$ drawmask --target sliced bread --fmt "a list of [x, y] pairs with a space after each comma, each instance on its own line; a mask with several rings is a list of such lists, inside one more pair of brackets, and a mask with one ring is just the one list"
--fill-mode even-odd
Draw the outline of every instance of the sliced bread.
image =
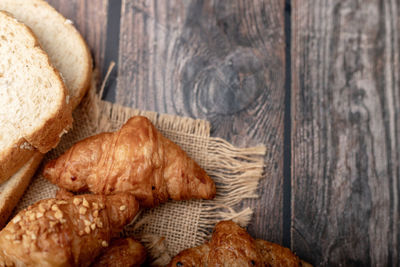
[[31, 156], [35, 153], [35, 149], [20, 135], [18, 130], [10, 123], [6, 121], [1, 122], [0, 139], [0, 182], [5, 180], [11, 175], [15, 173], [24, 163], [28, 161]]
[[[88, 47], [78, 32], [73, 26], [71, 22], [67, 20], [54, 9], [45, 2], [40, 0], [23, 1], [19, 0], [0, 0], [0, 9], [7, 10], [29, 25], [33, 30], [55, 66], [64, 73], [65, 82], [69, 91], [69, 102], [73, 109], [78, 105], [90, 85], [90, 81], [92, 74], [92, 61]], [[13, 209], [16, 205], [26, 189], [40, 162], [44, 155], [38, 152], [23, 140], [16, 146], [21, 149], [26, 153], [15, 152], [16, 158], [11, 162], [15, 162], [13, 170], [14, 175], [10, 177], [8, 181], [0, 185], [0, 229], [4, 226]], [[18, 170], [19, 162], [26, 162], [24, 166]], [[51, 28], [52, 34], [47, 33]], [[53, 38], [56, 35], [62, 38]], [[0, 162], [0, 174], [2, 165]], [[67, 42], [67, 46], [63, 45]], [[10, 131], [14, 132], [11, 128]]]
[[59, 73], [51, 64], [47, 55], [41, 48], [33, 32], [25, 25], [6, 12], [0, 10], [0, 125], [5, 126], [0, 129], [0, 172], [0, 182], [2, 182], [13, 174], [16, 167], [22, 167], [24, 162], [15, 163], [13, 159], [20, 157], [26, 159], [28, 154], [32, 155], [31, 149], [38, 149], [43, 154], [57, 145], [62, 134], [72, 126], [71, 108], [66, 102], [67, 91]]
[[60, 72], [65, 80], [65, 84], [69, 90], [70, 97], [69, 98], [72, 108], [76, 107], [86, 92], [89, 87], [90, 83], [92, 68], [92, 61], [90, 51], [85, 42], [70, 20], [65, 18], [46, 2], [42, 0], [0, 0], [0, 10], [4, 10], [10, 12], [20, 21], [29, 26], [37, 37], [40, 44], [49, 56], [51, 61]]
[[42, 153], [36, 151], [34, 154], [23, 167], [18, 170], [12, 177], [2, 184], [0, 186], [0, 229], [5, 225], [14, 208], [17, 204], [19, 200], [22, 196], [25, 190], [29, 184], [31, 177], [33, 176], [43, 157]]

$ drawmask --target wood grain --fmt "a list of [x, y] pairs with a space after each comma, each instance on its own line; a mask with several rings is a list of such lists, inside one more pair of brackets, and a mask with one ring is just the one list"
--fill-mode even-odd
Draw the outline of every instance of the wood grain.
[[[88, 1], [76, 0], [46, 0], [51, 5], [65, 17], [73, 21], [75, 26], [81, 34], [87, 43], [91, 51], [93, 58], [95, 67], [99, 69], [100, 73], [102, 73], [104, 57], [105, 55], [106, 35], [107, 23], [107, 14], [108, 0], [92, 0]], [[106, 69], [109, 66], [105, 66]]]
[[338, 0], [328, 1], [294, 0], [292, 11], [292, 161], [292, 248], [301, 256], [317, 265], [339, 266], [399, 266], [399, 156], [400, 105], [399, 90], [399, 8], [397, 1], [352, 1]]
[[228, 1], [181, 1], [176, 0], [158, 1], [133, 1], [123, 0], [121, 14], [120, 46], [116, 102], [136, 108], [210, 120], [212, 127], [212, 135], [224, 138], [236, 145], [249, 146], [266, 143], [269, 152], [265, 159], [266, 167], [265, 179], [261, 182], [260, 199], [255, 201], [248, 201], [243, 205], [255, 207], [255, 214], [250, 231], [254, 236], [282, 243], [283, 126], [285, 90], [284, 86], [285, 76], [284, 9], [283, 1], [248, 1], [242, 0]]

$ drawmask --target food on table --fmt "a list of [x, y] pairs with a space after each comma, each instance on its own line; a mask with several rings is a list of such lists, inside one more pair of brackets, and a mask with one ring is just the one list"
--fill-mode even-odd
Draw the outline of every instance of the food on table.
[[76, 192], [88, 190], [98, 194], [108, 194], [116, 192], [132, 192], [143, 207], [150, 207], [165, 202], [169, 199], [184, 200], [195, 198], [202, 199], [212, 199], [217, 192], [213, 181], [202, 168], [177, 145], [162, 135], [146, 117], [136, 116], [129, 119], [121, 129], [113, 133], [102, 133], [85, 139], [77, 143], [57, 159], [51, 161], [46, 165], [43, 173], [48, 180], [62, 188]]
[[137, 267], [144, 263], [146, 256], [146, 251], [144, 247], [137, 241], [130, 237], [128, 238], [121, 238], [113, 240], [110, 245], [103, 254], [99, 256], [96, 260], [91, 266], [94, 267], [110, 266], [119, 267]]
[[269, 266], [273, 267], [282, 266], [312, 266], [301, 260], [288, 249], [276, 244], [264, 240], [254, 239], [242, 228], [232, 221], [222, 221], [217, 224], [214, 229], [211, 240], [200, 246], [184, 250], [172, 259], [167, 267], [210, 266], [228, 266], [232, 267], [237, 266]]
[[38, 202], [17, 214], [0, 233], [0, 266], [23, 266], [27, 265], [34, 266], [89, 266], [94, 259], [109, 245], [111, 238], [116, 237], [125, 225], [133, 220], [139, 209], [138, 203], [130, 193], [120, 193], [107, 196], [97, 195], [91, 195], [69, 196], [65, 194], [60, 198], [46, 199]]

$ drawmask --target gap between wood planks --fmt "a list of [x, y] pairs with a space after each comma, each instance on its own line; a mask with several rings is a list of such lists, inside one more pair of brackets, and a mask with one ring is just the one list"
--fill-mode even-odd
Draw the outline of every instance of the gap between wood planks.
[[283, 174], [284, 178], [283, 183], [283, 217], [282, 224], [283, 238], [282, 242], [285, 247], [291, 247], [291, 204], [292, 200], [291, 191], [291, 151], [291, 0], [285, 0], [284, 25], [286, 46], [285, 49], [285, 102], [284, 125], [284, 165]]

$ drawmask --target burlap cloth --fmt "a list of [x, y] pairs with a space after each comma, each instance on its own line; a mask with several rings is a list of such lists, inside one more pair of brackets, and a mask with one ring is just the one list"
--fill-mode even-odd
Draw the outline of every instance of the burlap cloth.
[[179, 145], [196, 161], [204, 168], [217, 184], [217, 195], [215, 199], [210, 201], [199, 200], [178, 202], [172, 201], [150, 210], [143, 210], [131, 224], [125, 228], [123, 235], [132, 235], [144, 242], [157, 264], [164, 264], [181, 250], [201, 244], [207, 239], [215, 223], [221, 220], [232, 219], [245, 227], [248, 223], [253, 212], [249, 207], [236, 212], [233, 207], [246, 198], [257, 198], [256, 190], [259, 180], [262, 176], [265, 151], [265, 146], [246, 148], [237, 148], [219, 138], [210, 137], [210, 125], [207, 121], [162, 114], [146, 111], [142, 111], [124, 107], [100, 100], [95, 93], [93, 87], [74, 113], [74, 123], [73, 128], [68, 134], [64, 135], [58, 147], [47, 154], [26, 192], [16, 208], [14, 213], [41, 199], [54, 197], [58, 188], [43, 178], [41, 174], [43, 166], [47, 161], [60, 155], [77, 141], [100, 132], [118, 130], [131, 116], [140, 115], [148, 117], [165, 136]]

